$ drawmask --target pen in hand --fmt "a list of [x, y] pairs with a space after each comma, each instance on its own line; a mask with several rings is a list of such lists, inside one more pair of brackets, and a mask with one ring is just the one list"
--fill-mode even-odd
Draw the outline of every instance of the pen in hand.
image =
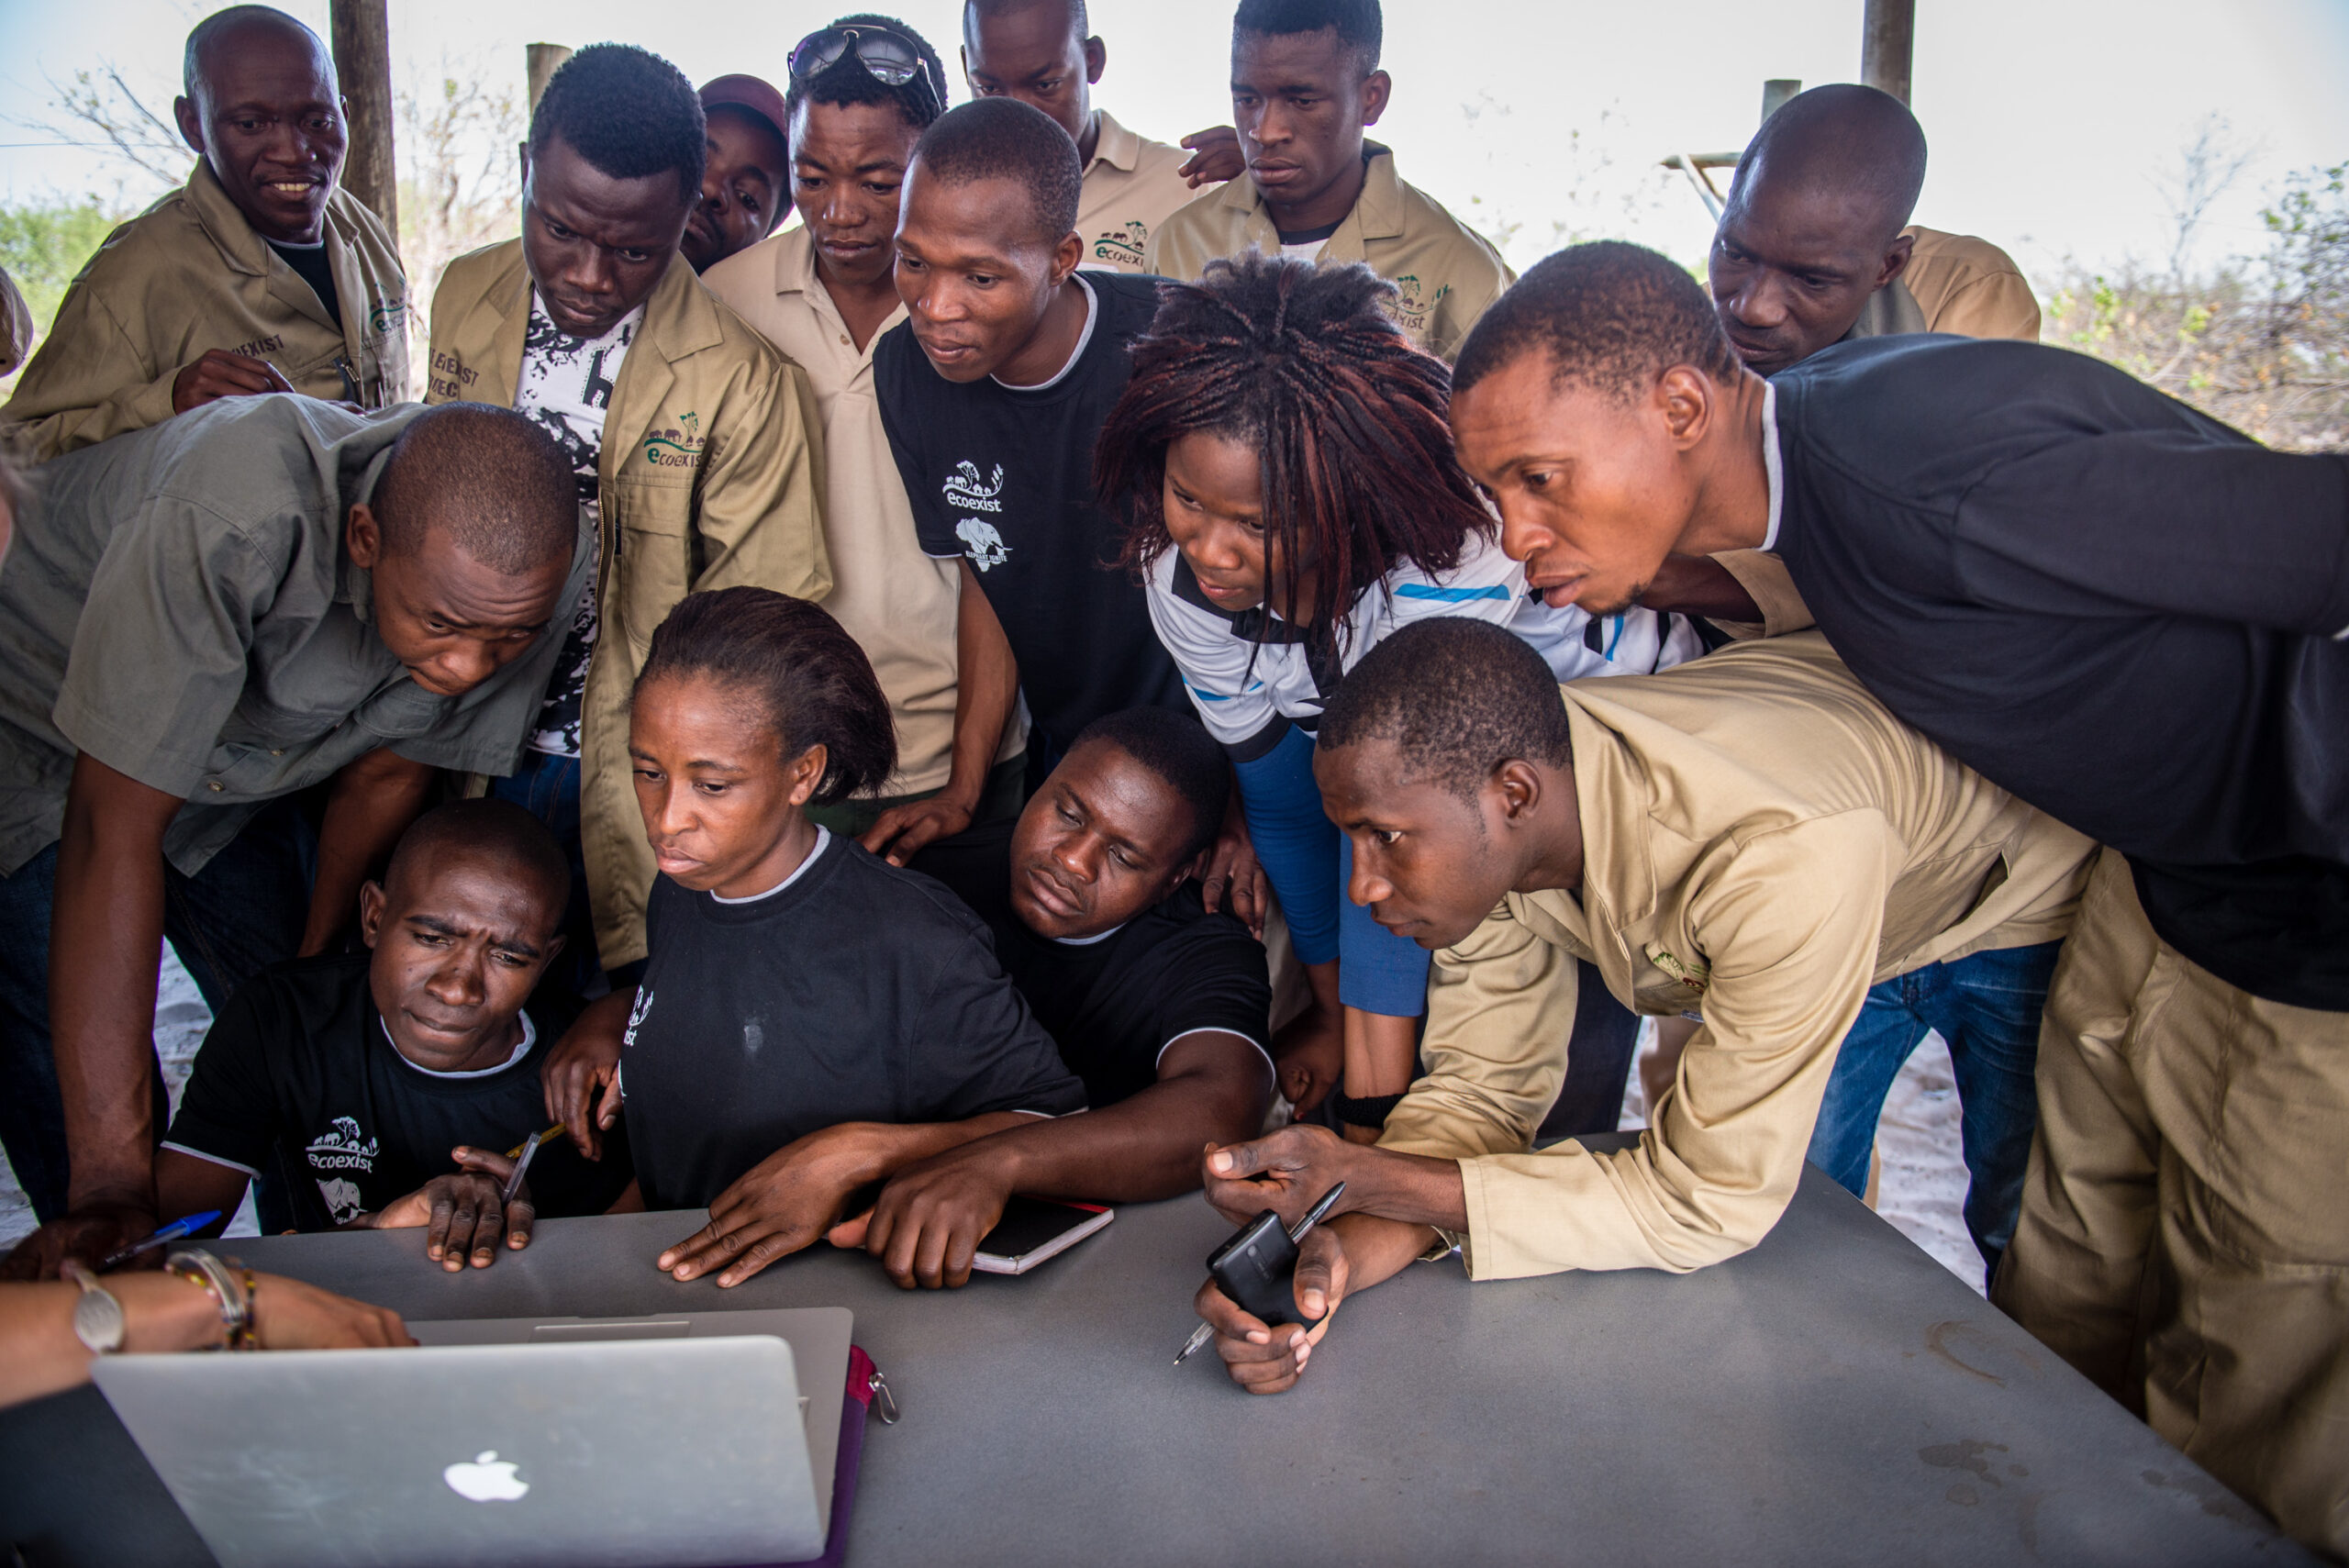
[[143, 1251], [183, 1239], [208, 1226], [219, 1218], [222, 1211], [215, 1209], [186, 1216], [159, 1229], [144, 1239], [115, 1251], [103, 1259], [99, 1265], [100, 1272], [119, 1266]]
[[[1345, 1184], [1341, 1179], [1319, 1198], [1288, 1232], [1291, 1243], [1301, 1243], [1302, 1240], [1327, 1214], [1345, 1190]], [[1203, 1321], [1192, 1333], [1173, 1362], [1178, 1367], [1207, 1344], [1214, 1333], [1213, 1326]]]
[[501, 1193], [501, 1206], [510, 1206], [522, 1184], [527, 1172], [538, 1149], [548, 1136], [549, 1132], [535, 1132], [515, 1151], [518, 1156]]

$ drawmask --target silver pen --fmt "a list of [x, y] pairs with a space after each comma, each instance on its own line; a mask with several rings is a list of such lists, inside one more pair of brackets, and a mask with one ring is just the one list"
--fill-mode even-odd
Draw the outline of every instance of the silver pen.
[[546, 1133], [535, 1131], [525, 1142], [520, 1151], [518, 1158], [504, 1186], [501, 1195], [501, 1207], [510, 1206], [522, 1184], [527, 1172]]
[[[1292, 1244], [1300, 1243], [1304, 1238], [1324, 1217], [1345, 1190], [1345, 1184], [1341, 1179], [1322, 1195], [1288, 1232]], [[1203, 1321], [1191, 1334], [1173, 1363], [1178, 1367], [1207, 1344], [1215, 1333], [1212, 1325]]]

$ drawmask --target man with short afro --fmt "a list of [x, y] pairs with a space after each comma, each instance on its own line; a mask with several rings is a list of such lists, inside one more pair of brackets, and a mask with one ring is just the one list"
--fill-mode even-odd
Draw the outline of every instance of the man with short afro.
[[692, 84], [668, 61], [635, 46], [604, 43], [579, 50], [551, 77], [529, 124], [519, 238], [451, 262], [433, 300], [429, 402], [473, 399], [519, 409], [553, 437], [573, 467], [580, 509], [600, 532], [599, 580], [568, 617], [563, 649], [521, 767], [488, 788], [539, 813], [573, 855], [573, 905], [566, 924], [565, 976], [579, 985], [644, 958], [642, 907], [655, 872], [633, 795], [626, 748], [626, 704], [642, 647], [670, 608], [690, 590], [747, 584], [818, 599], [831, 586], [818, 494], [814, 404], [804, 375], [702, 287], [679, 250], [689, 215], [701, 197], [707, 145], [704, 108]]
[[[52, 1272], [64, 1255], [95, 1258], [152, 1229], [152, 1020], [159, 951], [167, 936], [215, 1009], [266, 964], [334, 947], [353, 917], [361, 886], [428, 801], [440, 770], [510, 773], [555, 663], [562, 628], [596, 564], [562, 453], [529, 419], [473, 403], [359, 414], [338, 404], [284, 394], [228, 400], [60, 458], [40, 471], [0, 585], [0, 1139], [43, 1224], [14, 1267]], [[324, 817], [315, 831], [295, 798], [319, 788]]]
[[1363, 262], [1397, 287], [1387, 309], [1416, 347], [1450, 361], [1480, 315], [1515, 278], [1494, 247], [1419, 189], [1400, 180], [1393, 150], [1364, 137], [1388, 105], [1393, 82], [1379, 64], [1384, 22], [1379, 0], [1241, 0], [1232, 21], [1231, 104], [1248, 174], [1185, 206], [1161, 225], [1147, 247], [1146, 272], [1195, 282], [1212, 260], [1237, 256], [1249, 249], [1319, 263]]

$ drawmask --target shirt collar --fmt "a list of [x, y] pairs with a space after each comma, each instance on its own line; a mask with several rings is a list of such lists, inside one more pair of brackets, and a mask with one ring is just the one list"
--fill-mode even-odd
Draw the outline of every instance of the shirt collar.
[[775, 885], [763, 892], [740, 897], [729, 898], [712, 893], [708, 895], [718, 904], [729, 906], [746, 905], [771, 898], [784, 892], [803, 876], [823, 854], [831, 838], [828, 829], [819, 824], [815, 842], [797, 867]]
[[1079, 938], [1056, 938], [1050, 939], [1058, 945], [1068, 947], [1087, 947], [1098, 944], [1118, 934], [1128, 922], [1120, 922], [1119, 924], [1095, 935]]
[[1765, 551], [1776, 550], [1781, 524], [1784, 495], [1783, 466], [1776, 414], [1776, 386], [1765, 380], [1762, 418], [1763, 454], [1768, 493], [1768, 512], [1765, 536], [1760, 547]]
[[1022, 393], [1041, 393], [1056, 385], [1065, 379], [1083, 358], [1097, 326], [1099, 310], [1099, 296], [1080, 270], [1072, 275], [1086, 296], [1086, 320], [1079, 339], [1063, 365], [1044, 382], [1027, 385], [1015, 385], [992, 376], [996, 384], [1008, 390]]
[[1138, 134], [1121, 125], [1107, 110], [1097, 107], [1094, 111], [1096, 126], [1096, 152], [1085, 172], [1089, 173], [1093, 165], [1105, 163], [1122, 172], [1132, 172], [1138, 166], [1141, 152], [1141, 139]]
[[482, 1069], [449, 1072], [425, 1068], [401, 1054], [388, 1027], [388, 1022], [379, 1015], [379, 1025], [387, 1042], [411, 1070], [429, 1077], [445, 1080], [476, 1080], [502, 1073], [516, 1065], [527, 1056], [536, 1040], [535, 1027], [529, 1014], [525, 1012], [519, 1015], [522, 1029], [521, 1038], [515, 1050], [505, 1062]]

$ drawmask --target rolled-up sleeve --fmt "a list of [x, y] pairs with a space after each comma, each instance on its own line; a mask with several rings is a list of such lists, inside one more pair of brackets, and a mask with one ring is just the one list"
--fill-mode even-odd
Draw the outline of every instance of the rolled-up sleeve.
[[1701, 1001], [1705, 1022], [1688, 1044], [1676, 1089], [1658, 1105], [1653, 1122], [1631, 1149], [1599, 1154], [1570, 1141], [1543, 1151], [1482, 1152], [1461, 1160], [1469, 1230], [1464, 1251], [1472, 1278], [1511, 1278], [1577, 1269], [1656, 1268], [1681, 1273], [1723, 1261], [1753, 1247], [1774, 1227], [1793, 1195], [1834, 1056], [1868, 992], [1889, 879], [1891, 835], [1872, 813], [1851, 813], [1759, 837], [1715, 872], [1691, 903], [1691, 922], [1712, 965]]

